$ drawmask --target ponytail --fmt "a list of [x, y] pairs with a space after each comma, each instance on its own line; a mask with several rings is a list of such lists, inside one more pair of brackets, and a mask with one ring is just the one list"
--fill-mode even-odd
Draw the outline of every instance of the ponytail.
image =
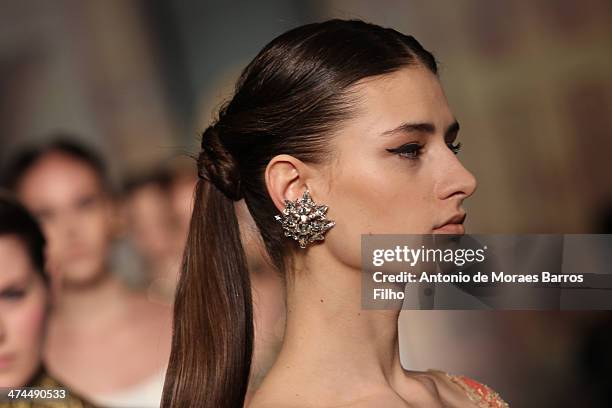
[[164, 387], [161, 408], [201, 407], [206, 408], [242, 408], [247, 390], [253, 344], [253, 324], [250, 281], [233, 201], [209, 182], [199, 180], [196, 187], [194, 208], [175, 300], [172, 349]]

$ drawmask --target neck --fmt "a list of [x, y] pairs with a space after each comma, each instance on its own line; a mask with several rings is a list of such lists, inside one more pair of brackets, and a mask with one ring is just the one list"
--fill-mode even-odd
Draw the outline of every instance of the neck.
[[[327, 254], [323, 246], [314, 246], [309, 251], [309, 255], [297, 258], [293, 270], [287, 275], [287, 322], [284, 343], [277, 363], [277, 367], [292, 367], [303, 372], [309, 372], [314, 377], [324, 382], [333, 374], [337, 387], [354, 396], [354, 389], [369, 384], [389, 385], [403, 371], [400, 362], [397, 328], [399, 310], [363, 310], [361, 304], [361, 270], [341, 263]], [[338, 378], [345, 384], [337, 383]]]
[[125, 305], [125, 301], [129, 295], [129, 290], [111, 271], [106, 271], [94, 282], [88, 285], [72, 286], [63, 286], [55, 302], [53, 312], [55, 319], [71, 325], [76, 324], [80, 326], [95, 326], [104, 320], [110, 319], [123, 309]]

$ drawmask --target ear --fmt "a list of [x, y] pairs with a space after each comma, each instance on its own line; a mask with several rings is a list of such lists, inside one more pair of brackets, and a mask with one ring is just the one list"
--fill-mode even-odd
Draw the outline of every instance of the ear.
[[264, 175], [267, 189], [277, 209], [281, 212], [285, 207], [285, 200], [293, 201], [297, 198], [302, 196], [303, 192], [307, 189], [307, 181], [311, 174], [311, 169], [302, 161], [290, 155], [282, 154], [274, 157], [267, 165]]

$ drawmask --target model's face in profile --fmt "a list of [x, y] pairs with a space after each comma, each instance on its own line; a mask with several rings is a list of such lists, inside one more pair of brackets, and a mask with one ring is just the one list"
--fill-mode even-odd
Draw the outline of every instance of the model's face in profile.
[[103, 190], [100, 178], [94, 169], [81, 161], [61, 153], [50, 153], [39, 160], [25, 173], [18, 187], [18, 196], [41, 223], [48, 243], [48, 259], [50, 272], [59, 275], [66, 286], [85, 286], [94, 282], [104, 273], [111, 239], [111, 232], [113, 223], [112, 206], [108, 197]]
[[18, 238], [10, 235], [0, 236], [0, 387], [17, 387], [26, 385], [40, 365], [45, 322], [47, 313], [47, 292], [41, 276], [35, 271], [24, 245]]
[[337, 224], [327, 233], [326, 242], [331, 251], [348, 263], [359, 265], [360, 234], [406, 234], [463, 233], [462, 221], [465, 214], [461, 203], [475, 191], [476, 183], [474, 176], [463, 167], [454, 151], [457, 141], [458, 125], [450, 109], [438, 78], [424, 67], [408, 67], [391, 74], [364, 80], [356, 86], [361, 100], [358, 113], [343, 126], [333, 140], [335, 156], [323, 172], [328, 188], [323, 190], [322, 201], [329, 206], [328, 218], [335, 220]]

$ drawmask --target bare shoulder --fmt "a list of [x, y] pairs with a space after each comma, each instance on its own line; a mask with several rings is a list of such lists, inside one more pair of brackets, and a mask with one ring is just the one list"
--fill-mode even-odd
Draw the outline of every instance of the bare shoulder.
[[349, 401], [332, 398], [321, 399], [319, 395], [315, 391], [301, 396], [284, 393], [282, 391], [277, 393], [271, 393], [259, 394], [248, 404], [248, 408], [311, 408], [324, 406], [350, 408], [406, 408], [439, 407], [436, 405], [414, 405], [400, 398], [396, 393], [390, 392], [379, 392], [355, 398]]
[[[326, 406], [341, 406], [344, 408], [377, 408], [381, 407], [390, 408], [418, 408], [415, 406], [409, 405], [404, 401], [394, 400], [391, 398], [383, 399], [377, 398], [367, 399], [368, 400], [355, 401], [347, 404], [337, 405], [323, 405]], [[270, 401], [268, 402], [263, 402], [248, 405], [248, 408], [310, 408], [319, 407], [322, 405], [312, 404], [292, 404], [290, 403], [277, 401], [277, 402]]]
[[[508, 406], [489, 388], [467, 377], [455, 376], [439, 370], [415, 371], [405, 370], [405, 380], [396, 381], [393, 390], [383, 387], [370, 390], [366, 395], [360, 392], [348, 400], [344, 398], [340, 399], [330, 395], [323, 396], [325, 389], [314, 388], [309, 384], [302, 384], [296, 387], [272, 385], [263, 386], [258, 390], [249, 404], [249, 408], [305, 408], [325, 406], [341, 406], [347, 408], [370, 408], [374, 407], [399, 408], [507, 408]], [[304, 393], [305, 388], [310, 391]]]
[[295, 405], [288, 405], [285, 403], [276, 402], [272, 401], [264, 402], [265, 401], [260, 402], [256, 401], [254, 402], [249, 404], [247, 408], [304, 408], [306, 407]]
[[302, 402], [298, 401], [294, 401], [290, 402], [285, 398], [279, 395], [264, 393], [257, 392], [253, 399], [247, 403], [248, 408], [306, 408], [307, 406]]

